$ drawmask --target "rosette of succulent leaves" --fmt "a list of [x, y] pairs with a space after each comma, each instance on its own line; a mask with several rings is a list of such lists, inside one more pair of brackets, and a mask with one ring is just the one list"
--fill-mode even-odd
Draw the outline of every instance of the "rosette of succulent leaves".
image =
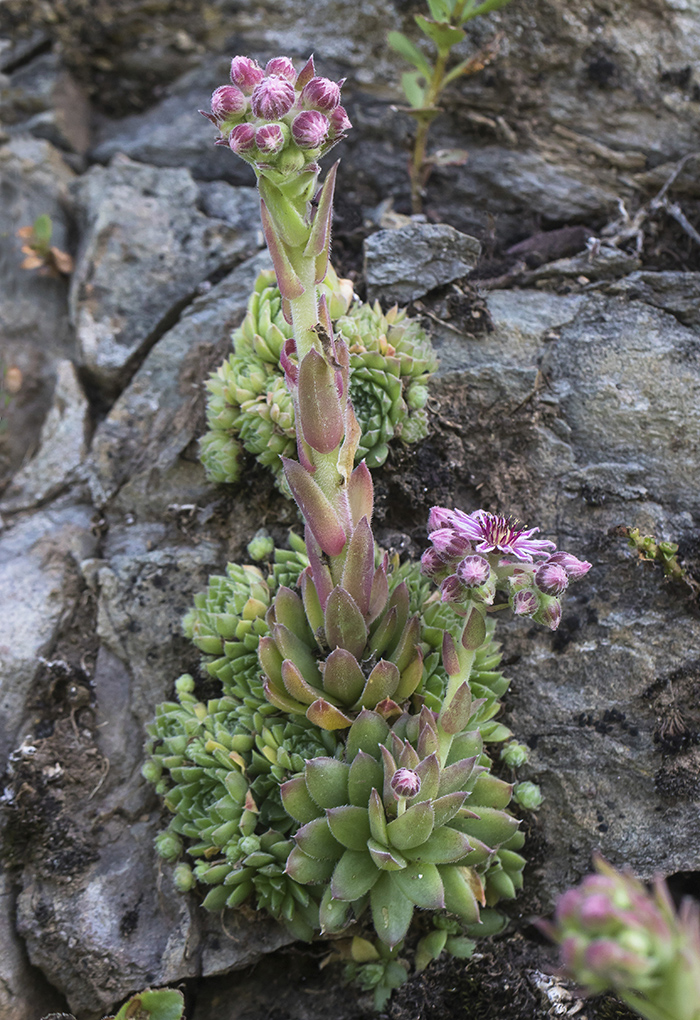
[[[507, 607], [555, 630], [561, 617], [560, 596], [589, 566], [506, 517], [435, 507], [428, 522], [431, 545], [420, 564], [399, 564], [376, 545], [372, 530], [373, 485], [352, 396], [352, 345], [376, 310], [362, 311], [347, 329], [332, 322], [326, 280], [335, 167], [319, 188], [317, 159], [350, 128], [337, 83], [316, 76], [311, 59], [298, 73], [289, 58], [274, 58], [264, 69], [247, 57], [235, 57], [230, 85], [216, 89], [210, 117], [220, 130], [220, 141], [249, 162], [258, 179], [263, 227], [280, 288], [282, 319], [276, 318], [278, 354], [294, 413], [296, 458], [279, 451], [284, 478], [305, 522], [304, 539], [291, 536], [289, 550], [276, 549], [260, 534], [248, 549], [261, 565], [229, 565], [225, 575], [213, 577], [184, 620], [185, 631], [204, 655], [204, 671], [221, 683], [220, 694], [204, 701], [194, 678], [186, 674], [176, 682], [177, 700], [160, 705], [150, 729], [144, 774], [162, 795], [169, 822], [157, 839], [158, 851], [173, 864], [177, 888], [197, 893], [208, 910], [221, 911], [247, 903], [281, 921], [299, 940], [331, 934], [352, 975], [382, 1004], [408, 971], [407, 951], [418, 970], [444, 951], [468, 956], [474, 935], [492, 934], [504, 922], [493, 906], [515, 896], [522, 883], [524, 837], [510, 807], [513, 785], [494, 774], [490, 748], [512, 736], [497, 717], [508, 682], [500, 671], [493, 612]], [[401, 385], [400, 356], [376, 350], [364, 367], [391, 363]], [[503, 764], [513, 769], [527, 750], [509, 743]], [[424, 377], [427, 361], [411, 379]]]
[[[243, 324], [232, 334], [233, 352], [208, 380], [207, 417], [208, 430], [200, 441], [200, 457], [210, 481], [232, 483], [240, 478], [243, 448], [272, 471], [284, 490], [281, 456], [293, 456], [297, 444], [293, 401], [285, 382], [279, 359], [285, 342], [292, 337], [292, 326], [284, 319], [281, 296], [273, 271], [264, 271], [258, 276]], [[350, 394], [361, 431], [356, 463], [364, 459], [371, 469], [382, 465], [387, 457], [392, 439], [411, 444], [428, 436], [427, 412], [428, 382], [438, 363], [429, 338], [420, 323], [395, 306], [384, 313], [378, 302], [371, 304], [355, 300], [351, 280], [340, 280], [331, 267], [321, 289], [326, 297], [335, 334], [344, 338], [350, 351]]]

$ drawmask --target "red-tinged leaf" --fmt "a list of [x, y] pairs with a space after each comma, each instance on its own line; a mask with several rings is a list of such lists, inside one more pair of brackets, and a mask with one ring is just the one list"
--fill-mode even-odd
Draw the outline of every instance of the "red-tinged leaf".
[[343, 415], [336, 387], [335, 373], [322, 356], [313, 347], [304, 357], [299, 368], [298, 402], [300, 423], [306, 442], [316, 451], [322, 454], [329, 454], [338, 447], [343, 437], [344, 428]]
[[367, 843], [367, 848], [375, 865], [382, 871], [394, 872], [402, 869], [406, 867], [408, 863], [406, 859], [400, 852], [370, 838]]
[[297, 76], [295, 87], [296, 91], [301, 91], [306, 84], [315, 76], [315, 70], [313, 56], [310, 56], [308, 60]]
[[399, 641], [394, 650], [389, 656], [401, 673], [408, 667], [415, 657], [420, 640], [420, 621], [416, 615], [407, 622]]
[[367, 808], [359, 806], [345, 804], [341, 806], [327, 810], [326, 815], [329, 827], [335, 838], [349, 850], [358, 851], [366, 850], [367, 842], [371, 837]]
[[392, 948], [406, 936], [413, 914], [413, 904], [394, 883], [391, 875], [386, 874], [381, 876], [370, 892], [370, 900], [373, 922], [377, 934], [383, 942]]
[[396, 799], [390, 784], [393, 777], [397, 769], [395, 760], [391, 753], [383, 743], [380, 748], [382, 764], [384, 772], [383, 797], [385, 803], [392, 804]]
[[397, 667], [387, 660], [380, 660], [371, 671], [361, 696], [361, 704], [363, 708], [373, 709], [381, 701], [392, 696], [398, 687], [400, 677]]
[[359, 713], [352, 726], [347, 738], [346, 751], [346, 759], [351, 762], [357, 753], [361, 750], [378, 760], [380, 759], [380, 746], [389, 734], [389, 727], [385, 721], [374, 712], [364, 710]]
[[349, 766], [337, 759], [325, 756], [307, 760], [305, 770], [305, 774], [307, 789], [313, 800], [323, 809], [332, 808], [342, 805], [346, 805], [348, 801], [348, 786]]
[[511, 801], [513, 786], [499, 779], [487, 771], [478, 776], [469, 796], [469, 808], [479, 813], [481, 805], [499, 809], [505, 809]]
[[450, 735], [454, 735], [467, 728], [471, 713], [472, 697], [468, 682], [464, 681], [458, 688], [449, 704], [441, 710], [439, 717], [439, 723], [444, 732]]
[[389, 838], [389, 845], [401, 851], [412, 850], [424, 844], [433, 831], [434, 823], [434, 812], [431, 804], [425, 800], [409, 807], [403, 814], [388, 823], [387, 830]]
[[324, 624], [324, 616], [317, 590], [313, 580], [311, 569], [309, 566], [302, 573], [299, 580], [302, 593], [302, 599], [306, 618], [310, 626], [315, 638], [318, 644], [318, 633]]
[[321, 809], [312, 799], [308, 792], [304, 775], [297, 775], [280, 786], [280, 792], [284, 808], [290, 816], [302, 825], [316, 818], [321, 816]]
[[397, 623], [395, 631], [394, 643], [389, 647], [389, 654], [394, 651], [398, 642], [402, 636], [408, 620], [409, 608], [409, 592], [406, 582], [401, 582], [392, 592], [388, 602], [388, 607], [395, 607], [397, 610]]
[[377, 568], [374, 573], [371, 590], [369, 608], [366, 615], [368, 624], [373, 623], [385, 609], [389, 594], [387, 574], [387, 557], [385, 556], [384, 560]]
[[367, 808], [373, 789], [377, 790], [382, 786], [383, 778], [383, 771], [381, 766], [373, 757], [360, 750], [351, 764], [348, 779], [348, 795], [351, 804]]
[[[334, 190], [339, 160], [328, 171], [318, 199], [318, 203], [308, 240], [304, 252], [304, 258], [315, 258], [325, 253], [327, 258], [330, 245]], [[320, 283], [326, 275], [325, 268], [320, 279], [315, 282]]]
[[429, 839], [415, 849], [410, 848], [405, 851], [407, 857], [415, 861], [422, 861], [439, 864], [457, 862], [461, 860], [469, 853], [471, 846], [466, 836], [461, 832], [448, 826], [434, 830]]
[[384, 846], [388, 844], [387, 824], [384, 806], [375, 787], [371, 792], [368, 808], [368, 815], [370, 827], [370, 831], [373, 839]]
[[[416, 769], [419, 763], [419, 758], [417, 752], [410, 743], [406, 741], [398, 756], [394, 755], [396, 759], [399, 768], [407, 768], [412, 770]], [[420, 797], [421, 800], [426, 798]]]
[[417, 747], [418, 754], [421, 759], [438, 752], [439, 742], [436, 726], [432, 714], [427, 709], [424, 713], [422, 709], [421, 714], [421, 722]]
[[320, 672], [314, 655], [308, 644], [302, 638], [281, 623], [275, 623], [271, 628], [271, 635], [284, 659], [290, 659], [297, 667], [307, 682], [320, 690], [322, 685]]
[[442, 659], [443, 665], [448, 676], [457, 676], [461, 670], [457, 649], [452, 635], [446, 630], [443, 635], [442, 652]]
[[303, 604], [298, 595], [286, 586], [280, 586], [274, 597], [275, 621], [284, 625], [294, 633], [306, 640], [310, 641], [312, 636], [310, 633]]
[[367, 640], [368, 634], [362, 613], [352, 596], [340, 586], [336, 586], [329, 597], [325, 611], [325, 634], [327, 642], [332, 649], [339, 647], [344, 648], [358, 659], [362, 657]]
[[343, 848], [331, 833], [326, 818], [322, 817], [312, 820], [300, 828], [293, 837], [297, 846], [306, 854], [315, 859], [327, 859], [338, 860], [343, 852]]
[[338, 471], [347, 486], [349, 480], [353, 471], [356, 453], [362, 436], [362, 431], [355, 414], [349, 395], [345, 405], [345, 436], [338, 455], [337, 466]]
[[354, 901], [367, 894], [379, 878], [381, 873], [376, 867], [367, 852], [365, 847], [364, 852], [346, 851], [337, 864], [331, 880], [331, 887], [332, 895], [337, 899], [343, 901]]
[[258, 657], [260, 665], [270, 684], [277, 692], [284, 696], [285, 689], [283, 683], [281, 669], [283, 658], [272, 637], [268, 635], [264, 635], [260, 640], [258, 647]]
[[395, 701], [390, 698], [385, 698], [375, 706], [374, 711], [388, 721], [391, 720], [396, 719], [402, 715], [402, 710], [400, 705]]
[[348, 497], [351, 509], [353, 524], [357, 525], [364, 516], [370, 523], [373, 510], [373, 485], [371, 474], [363, 460], [353, 471], [348, 482]]
[[328, 694], [336, 698], [344, 705], [352, 705], [357, 701], [361, 694], [366, 682], [365, 677], [355, 657], [348, 650], [341, 648], [336, 648], [326, 659], [323, 677], [323, 687]]
[[462, 635], [462, 645], [468, 651], [473, 651], [479, 648], [483, 644], [486, 637], [486, 629], [484, 615], [475, 605], [471, 611], [466, 621]]
[[386, 613], [384, 617], [378, 625], [370, 640], [370, 651], [377, 657], [383, 654], [394, 638], [397, 629], [398, 617], [398, 610], [394, 605]]
[[394, 695], [397, 700], [404, 701], [412, 695], [418, 687], [423, 677], [423, 655], [420, 646], [416, 646], [413, 658], [400, 674], [400, 681]]
[[331, 859], [321, 860], [312, 857], [303, 852], [299, 846], [295, 846], [290, 853], [284, 872], [301, 885], [323, 883], [329, 880], [335, 868], [335, 860]]
[[433, 752], [419, 762], [415, 769], [421, 781], [421, 788], [417, 797], [422, 800], [432, 800], [437, 796], [440, 773], [440, 768], [437, 754]]
[[410, 863], [407, 868], [396, 873], [393, 880], [403, 894], [417, 906], [424, 909], [436, 910], [443, 909], [445, 905], [443, 885], [438, 869], [434, 864], [422, 863]]
[[479, 904], [483, 899], [483, 888], [473, 869], [455, 865], [439, 868], [443, 884], [446, 909], [455, 914], [467, 923], [473, 924], [479, 922]]
[[261, 201], [261, 215], [263, 230], [275, 271], [279, 288], [283, 297], [290, 301], [297, 299], [305, 293], [305, 289], [295, 271], [282, 241], [277, 234], [274, 225], [264, 202]]
[[349, 904], [334, 899], [330, 886], [325, 890], [319, 906], [319, 921], [321, 934], [334, 934], [343, 930], [348, 923]]
[[434, 799], [432, 802], [435, 815], [435, 827], [438, 828], [444, 825], [454, 817], [463, 805], [467, 795], [465, 792], [456, 792]]
[[314, 584], [322, 610], [324, 610], [333, 587], [330, 570], [322, 558], [323, 553], [315, 538], [308, 524], [305, 529], [305, 542]]
[[287, 481], [294, 497], [302, 512], [307, 523], [323, 552], [330, 556], [336, 556], [341, 553], [345, 545], [347, 537], [335, 511], [328, 499], [313, 478], [298, 462], [281, 457]]
[[314, 724], [325, 730], [330, 730], [343, 729], [348, 727], [352, 724], [352, 720], [341, 711], [324, 699], [320, 698], [307, 708], [306, 713], [306, 717]]
[[319, 697], [319, 691], [306, 682], [300, 671], [290, 659], [284, 659], [282, 665], [282, 677], [285, 688], [288, 694], [298, 702], [306, 706], [311, 704]]
[[289, 714], [305, 714], [305, 706], [299, 702], [288, 696], [280, 695], [267, 681], [263, 681], [263, 690], [266, 700], [280, 710]]
[[341, 582], [342, 587], [351, 595], [357, 604], [363, 616], [367, 616], [370, 606], [370, 602], [374, 573], [374, 556], [375, 552], [374, 539], [367, 517], [363, 516], [355, 527], [347, 547]]

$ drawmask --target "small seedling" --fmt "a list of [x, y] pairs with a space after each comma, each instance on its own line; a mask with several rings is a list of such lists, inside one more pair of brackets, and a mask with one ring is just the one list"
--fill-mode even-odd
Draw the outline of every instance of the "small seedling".
[[53, 232], [53, 224], [51, 218], [46, 214], [39, 215], [32, 225], [20, 228], [17, 232], [17, 236], [24, 241], [21, 250], [25, 257], [21, 264], [21, 268], [29, 270], [38, 270], [40, 274], [56, 277], [69, 275], [73, 272], [74, 264], [72, 257], [55, 246], [50, 245]]

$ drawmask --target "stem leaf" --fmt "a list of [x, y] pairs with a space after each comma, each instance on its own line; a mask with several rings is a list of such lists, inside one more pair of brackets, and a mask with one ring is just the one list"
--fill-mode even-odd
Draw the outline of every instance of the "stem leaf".
[[430, 80], [432, 69], [427, 59], [421, 52], [414, 43], [409, 40], [403, 33], [397, 31], [393, 31], [388, 34], [387, 39], [388, 45], [415, 66], [420, 73], [426, 80]]
[[436, 45], [440, 53], [447, 53], [454, 46], [465, 38], [465, 33], [462, 29], [442, 21], [438, 22], [420, 15], [415, 15], [415, 20], [419, 27]]

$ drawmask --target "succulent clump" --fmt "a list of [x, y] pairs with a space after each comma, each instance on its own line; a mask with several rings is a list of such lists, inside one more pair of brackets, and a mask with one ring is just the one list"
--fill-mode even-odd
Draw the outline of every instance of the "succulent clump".
[[[279, 361], [285, 344], [293, 333], [283, 314], [282, 298], [272, 272], [262, 272], [258, 278], [243, 322], [233, 335], [234, 351], [208, 380], [207, 421], [209, 431], [200, 439], [200, 456], [211, 481], [234, 482], [240, 478], [243, 448], [252, 454], [281, 481], [282, 457], [294, 456], [296, 448], [296, 429], [294, 405]], [[386, 459], [392, 439], [412, 444], [427, 436], [428, 380], [438, 365], [429, 338], [417, 320], [407, 318], [405, 311], [394, 307], [384, 314], [378, 303], [372, 305], [354, 301], [350, 281], [339, 280], [331, 268], [322, 287], [337, 336], [347, 343], [350, 356], [350, 395], [361, 432], [355, 463], [365, 460], [369, 467], [379, 467]]]

